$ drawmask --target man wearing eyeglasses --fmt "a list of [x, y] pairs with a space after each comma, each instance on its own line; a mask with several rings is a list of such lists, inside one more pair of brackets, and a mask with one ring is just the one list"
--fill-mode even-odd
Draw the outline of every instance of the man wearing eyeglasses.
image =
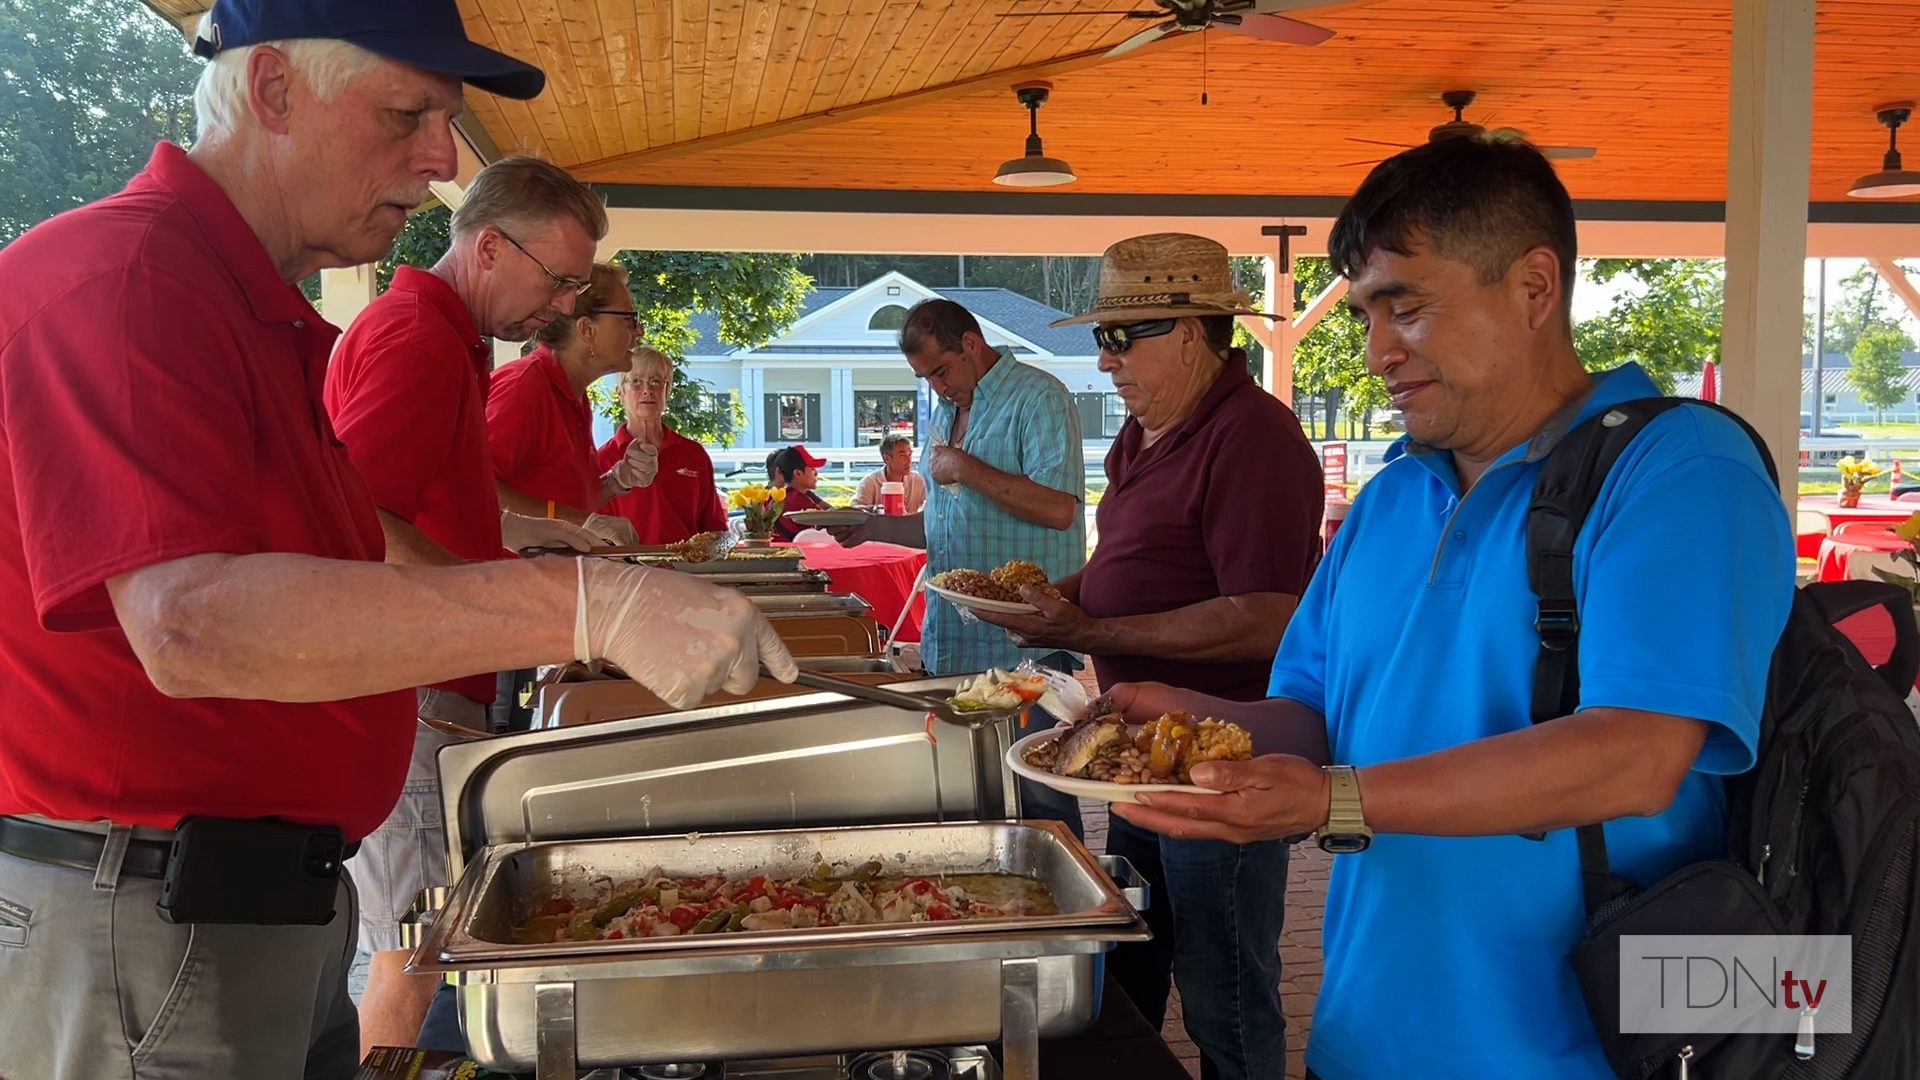
[[[339, 435], [372, 492], [385, 535], [388, 561], [432, 565], [495, 560], [511, 551], [560, 544], [584, 551], [598, 540], [576, 522], [502, 511], [487, 443], [487, 395], [492, 357], [487, 338], [522, 340], [572, 310], [608, 219], [597, 197], [558, 167], [530, 157], [511, 157], [480, 171], [453, 217], [449, 250], [430, 270], [399, 266], [390, 287], [356, 319], [343, 337], [328, 369], [324, 399]], [[437, 982], [432, 976], [405, 976], [396, 923], [420, 890], [445, 883], [446, 857], [433, 756], [444, 745], [488, 730], [488, 708], [498, 693], [494, 674], [480, 674], [421, 688], [412, 759], [400, 801], [351, 864], [361, 888], [360, 947], [373, 954], [363, 1012], [362, 1047], [411, 1044]]]

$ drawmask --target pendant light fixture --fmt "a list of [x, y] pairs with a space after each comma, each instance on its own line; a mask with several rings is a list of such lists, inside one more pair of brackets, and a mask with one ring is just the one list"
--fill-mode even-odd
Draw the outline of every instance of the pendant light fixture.
[[1856, 198], [1895, 198], [1920, 195], [1920, 172], [1903, 168], [1902, 158], [1897, 146], [1897, 129], [1909, 119], [1915, 106], [1913, 102], [1902, 102], [1883, 106], [1877, 110], [1877, 118], [1889, 131], [1889, 145], [1884, 157], [1882, 170], [1862, 177], [1855, 182], [1848, 194]]
[[1017, 187], [1036, 187], [1055, 186], [1074, 182], [1076, 177], [1071, 167], [1063, 160], [1045, 156], [1037, 126], [1038, 108], [1048, 100], [1052, 84], [1042, 82], [1020, 84], [1013, 89], [1019, 101], [1029, 111], [1030, 129], [1023, 156], [1008, 161], [1001, 165], [993, 179], [996, 184]]

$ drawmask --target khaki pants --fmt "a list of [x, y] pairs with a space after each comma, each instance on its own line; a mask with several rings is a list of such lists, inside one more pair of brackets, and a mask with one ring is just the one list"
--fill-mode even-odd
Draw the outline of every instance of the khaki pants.
[[350, 879], [343, 873], [335, 917], [327, 927], [173, 926], [154, 910], [162, 888], [159, 880], [119, 876], [117, 866], [91, 873], [0, 855], [0, 1076], [12, 1080], [250, 1080], [257, 1078], [349, 1079], [357, 1069], [358, 1021], [346, 982], [354, 950], [356, 896]]

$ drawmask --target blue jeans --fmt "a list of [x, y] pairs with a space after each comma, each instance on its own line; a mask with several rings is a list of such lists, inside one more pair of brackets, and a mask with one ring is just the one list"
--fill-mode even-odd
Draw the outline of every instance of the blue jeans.
[[1286, 1027], [1279, 996], [1280, 964], [1277, 951], [1284, 920], [1288, 846], [1275, 841], [1242, 846], [1219, 841], [1166, 840], [1112, 816], [1107, 851], [1127, 858], [1148, 878], [1154, 894], [1147, 916], [1156, 939], [1143, 944], [1118, 946], [1110, 955], [1110, 971], [1152, 1026], [1164, 1024], [1170, 981], [1181, 990], [1184, 1029], [1201, 1051], [1203, 1080], [1264, 1080], [1285, 1075]]

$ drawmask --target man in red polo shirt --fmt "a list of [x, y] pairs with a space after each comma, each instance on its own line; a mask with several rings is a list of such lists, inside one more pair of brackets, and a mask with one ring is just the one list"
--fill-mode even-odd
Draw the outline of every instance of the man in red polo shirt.
[[133, 1076], [341, 1078], [353, 1074], [358, 1042], [345, 971], [353, 950], [352, 888], [337, 860], [391, 808], [407, 763], [414, 685], [575, 657], [603, 657], [680, 703], [723, 685], [751, 687], [761, 661], [790, 676], [791, 659], [745, 598], [596, 560], [543, 559], [445, 568], [386, 566], [375, 507], [320, 404], [324, 367], [336, 336], [293, 284], [324, 267], [369, 262], [388, 250], [409, 209], [456, 169], [450, 121], [464, 107], [460, 82], [530, 98], [544, 82], [537, 70], [468, 42], [453, 0], [218, 0], [201, 33], [200, 136], [191, 154], [165, 143], [124, 192], [46, 223], [0, 251], [0, 668], [0, 932], [0, 1077], [59, 1080]]
[[[598, 538], [568, 522], [501, 513], [487, 447], [485, 397], [492, 356], [486, 338], [518, 340], [573, 308], [578, 286], [608, 225], [599, 197], [555, 165], [530, 157], [510, 157], [485, 168], [475, 178], [453, 216], [449, 249], [431, 270], [399, 266], [389, 289], [355, 319], [336, 349], [326, 377], [326, 403], [337, 432], [370, 487], [386, 536], [388, 561], [431, 565], [495, 559], [552, 535], [585, 550]], [[420, 688], [413, 754], [400, 801], [349, 866], [359, 887], [360, 948], [372, 955], [362, 1006], [361, 1051], [380, 1045], [407, 1045], [417, 1033], [439, 978], [406, 975], [397, 922], [420, 891], [446, 882], [447, 855], [434, 757], [442, 746], [487, 731], [487, 709], [496, 696], [496, 678], [490, 672]]]

